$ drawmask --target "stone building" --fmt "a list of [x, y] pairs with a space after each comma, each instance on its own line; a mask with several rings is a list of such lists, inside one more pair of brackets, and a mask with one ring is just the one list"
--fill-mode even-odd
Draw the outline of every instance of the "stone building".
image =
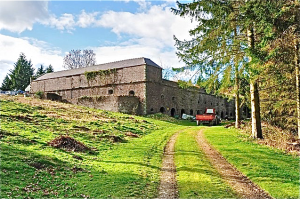
[[229, 117], [234, 117], [235, 109], [234, 102], [214, 95], [207, 94], [203, 89], [195, 88], [181, 89], [177, 82], [162, 79], [162, 68], [151, 60], [146, 58], [136, 58], [92, 66], [90, 67], [68, 70], [45, 74], [32, 82], [30, 93], [33, 94], [39, 91], [44, 92], [44, 97], [49, 99], [67, 101], [76, 104], [96, 108], [112, 111], [119, 112], [142, 115], [161, 112], [173, 116], [177, 115], [181, 116], [184, 113], [192, 115], [200, 114], [204, 112], [206, 108], [215, 108], [218, 115], [223, 119], [226, 115]]

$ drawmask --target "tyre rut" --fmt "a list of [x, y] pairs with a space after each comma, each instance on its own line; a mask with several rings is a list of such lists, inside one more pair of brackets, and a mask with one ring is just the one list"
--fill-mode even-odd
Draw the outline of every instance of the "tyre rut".
[[159, 192], [158, 197], [159, 198], [178, 198], [178, 194], [176, 176], [176, 169], [174, 161], [174, 153], [175, 143], [177, 138], [179, 134], [179, 132], [173, 135], [168, 142], [165, 148], [164, 155], [162, 162], [161, 175], [160, 179], [160, 183], [158, 191]]
[[198, 134], [196, 139], [199, 145], [211, 163], [217, 170], [225, 181], [227, 181], [230, 186], [236, 191], [239, 197], [243, 198], [260, 199], [264, 198], [268, 199], [272, 199], [272, 198], [268, 193], [263, 190], [257, 185], [252, 182], [252, 181], [239, 171], [232, 165], [218, 152], [211, 146], [209, 144], [204, 137], [202, 129]]

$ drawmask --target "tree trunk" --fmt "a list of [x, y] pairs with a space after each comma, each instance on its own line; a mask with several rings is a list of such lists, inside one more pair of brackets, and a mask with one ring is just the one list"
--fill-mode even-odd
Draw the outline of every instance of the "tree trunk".
[[240, 118], [240, 104], [239, 87], [239, 83], [238, 66], [236, 63], [235, 68], [235, 95], [236, 93], [235, 98], [235, 103], [236, 117], [235, 128], [240, 128], [240, 122], [239, 124]]
[[261, 125], [260, 108], [259, 96], [258, 85], [256, 81], [255, 80], [251, 80], [250, 85], [251, 104], [251, 109], [252, 127], [252, 137], [255, 138], [263, 138], [262, 133]]
[[[240, 108], [240, 86], [239, 69], [239, 59], [238, 55], [235, 55], [234, 59], [235, 75], [235, 117], [236, 119], [235, 124], [235, 128], [240, 128]], [[237, 31], [237, 26], [235, 22], [234, 24], [235, 28], [234, 29], [234, 36], [236, 37], [238, 36]], [[235, 51], [239, 51], [240, 46], [239, 43], [237, 43], [235, 44], [236, 48]]]
[[[252, 129], [252, 137], [255, 138], [263, 138], [262, 133], [261, 125], [260, 108], [259, 94], [258, 90], [258, 86], [257, 82], [251, 73], [250, 71], [250, 78], [252, 78], [250, 81], [250, 85], [251, 105], [251, 109]], [[253, 27], [248, 30], [248, 43], [251, 50], [254, 50], [255, 40], [254, 29]], [[250, 61], [252, 60], [251, 56], [250, 58], [249, 57]]]
[[300, 44], [296, 45], [295, 61], [295, 65], [296, 81], [296, 87], [297, 103], [297, 113], [298, 129], [298, 137], [300, 140], [300, 79], [299, 74], [300, 76], [299, 72], [300, 64], [300, 45], [298, 45]]

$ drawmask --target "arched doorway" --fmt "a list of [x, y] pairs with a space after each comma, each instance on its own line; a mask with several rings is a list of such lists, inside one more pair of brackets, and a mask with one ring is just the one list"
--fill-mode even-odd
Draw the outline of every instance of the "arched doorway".
[[190, 115], [193, 115], [193, 110], [191, 109], [190, 111]]
[[181, 109], [181, 118], [182, 116], [185, 112], [185, 110], [183, 109]]
[[175, 108], [172, 108], [171, 111], [171, 116], [174, 117], [175, 116], [175, 112], [176, 112]]
[[201, 114], [201, 111], [199, 110], [197, 110], [197, 114]]
[[221, 114], [221, 118], [224, 119], [224, 112], [222, 110]]
[[160, 110], [161, 113], [165, 113], [165, 108], [163, 107], [161, 107]]

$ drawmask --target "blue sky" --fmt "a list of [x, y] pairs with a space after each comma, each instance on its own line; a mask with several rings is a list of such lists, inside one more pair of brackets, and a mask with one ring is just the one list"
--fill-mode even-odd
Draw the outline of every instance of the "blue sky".
[[42, 64], [46, 66], [50, 64], [54, 67], [55, 71], [64, 70], [63, 66], [63, 58], [71, 49], [92, 49], [96, 54], [96, 58], [97, 64], [126, 59], [140, 57], [146, 57], [151, 59], [164, 68], [177, 67], [185, 65], [179, 61], [175, 54], [176, 50], [174, 47], [173, 34], [182, 39], [190, 39], [188, 31], [195, 26], [188, 18], [182, 18], [171, 13], [170, 8], [176, 6], [175, 1], [0, 1], [0, 84], [9, 71], [17, 60], [21, 52], [25, 54], [27, 58], [31, 60], [35, 69]]

